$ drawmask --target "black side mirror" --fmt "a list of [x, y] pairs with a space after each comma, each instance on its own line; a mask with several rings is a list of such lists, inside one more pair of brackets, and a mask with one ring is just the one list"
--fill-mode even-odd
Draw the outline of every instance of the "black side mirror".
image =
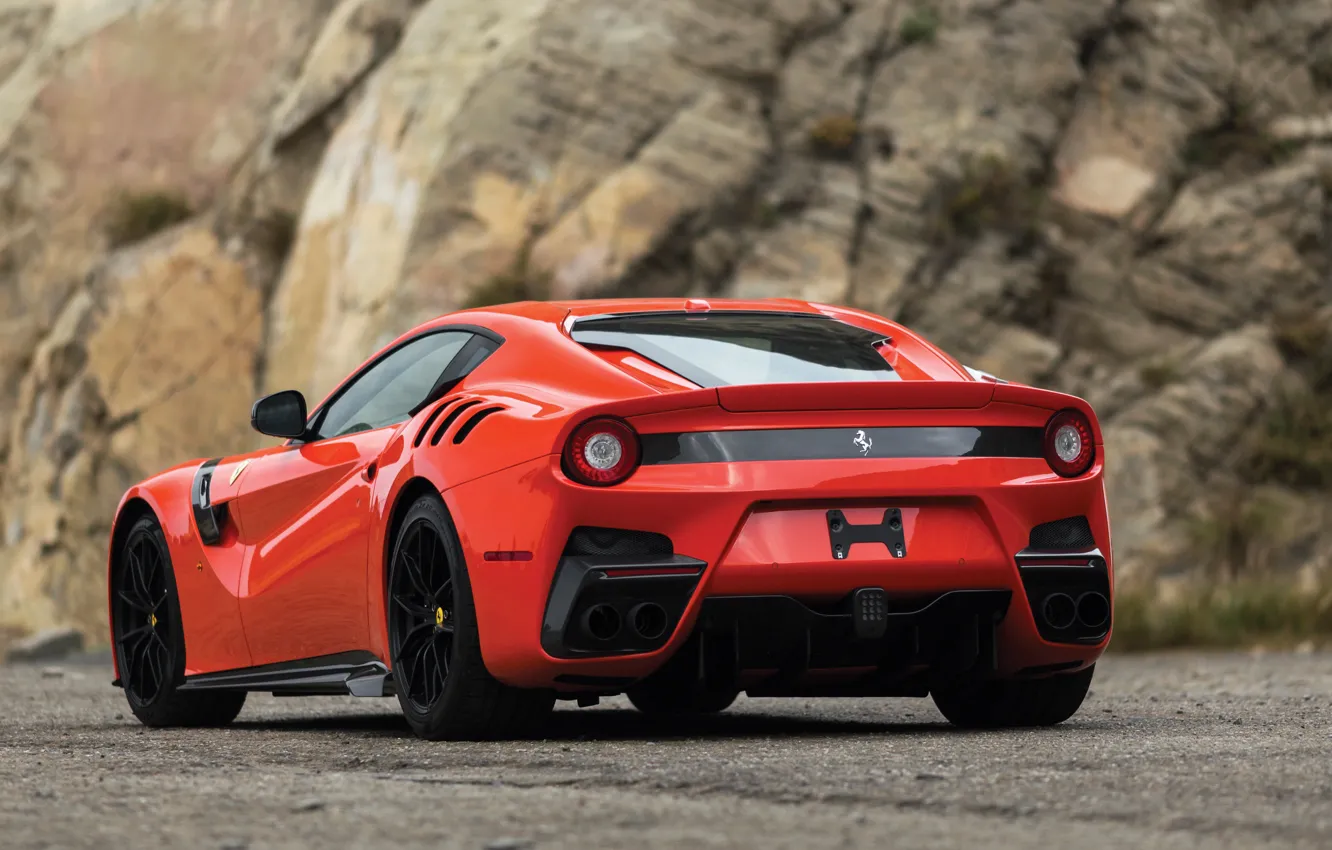
[[274, 437], [294, 439], [304, 436], [307, 415], [305, 399], [300, 391], [286, 390], [263, 397], [253, 404], [251, 419], [252, 427], [260, 433]]

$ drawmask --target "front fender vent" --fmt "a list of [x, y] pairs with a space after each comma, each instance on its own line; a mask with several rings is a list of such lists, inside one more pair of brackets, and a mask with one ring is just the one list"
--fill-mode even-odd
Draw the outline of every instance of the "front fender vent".
[[500, 406], [495, 406], [482, 409], [471, 416], [457, 431], [452, 439], [452, 443], [456, 445], [461, 444], [482, 420], [493, 414], [500, 412], [506, 408]]

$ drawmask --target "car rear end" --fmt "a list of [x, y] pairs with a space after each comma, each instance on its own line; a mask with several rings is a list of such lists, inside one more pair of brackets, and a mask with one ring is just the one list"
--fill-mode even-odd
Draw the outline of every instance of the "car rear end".
[[[483, 649], [490, 671], [511, 684], [611, 691], [623, 689], [674, 659], [715, 682], [759, 694], [922, 694], [940, 680], [1030, 677], [1077, 670], [1095, 661], [1109, 639], [1112, 578], [1099, 427], [1088, 404], [1071, 396], [957, 374], [947, 381], [921, 377], [931, 366], [902, 354], [920, 341], [830, 316], [716, 313], [595, 317], [569, 326], [571, 338], [619, 369], [661, 370], [655, 381], [682, 380], [681, 388], [635, 403], [592, 404], [569, 422], [551, 459], [514, 473], [551, 508], [532, 540], [525, 581], [541, 593], [515, 593], [488, 607], [495, 629], [483, 628]], [[502, 488], [502, 477], [473, 486]], [[522, 626], [540, 619], [539, 636]]]

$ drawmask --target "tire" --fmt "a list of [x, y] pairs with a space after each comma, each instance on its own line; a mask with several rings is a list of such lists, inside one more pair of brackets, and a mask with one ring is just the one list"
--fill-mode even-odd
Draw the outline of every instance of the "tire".
[[1078, 711], [1088, 692], [1095, 668], [1094, 664], [1078, 672], [1040, 679], [991, 681], [979, 684], [935, 689], [931, 694], [937, 707], [950, 723], [965, 728], [1040, 727], [1054, 726], [1067, 720]]
[[245, 691], [178, 692], [179, 686], [184, 682], [185, 648], [179, 602], [170, 554], [159, 522], [151, 515], [137, 519], [124, 539], [112, 576], [112, 631], [119, 676], [132, 712], [143, 724], [152, 727], [214, 727], [227, 725], [237, 717], [246, 699]]
[[657, 717], [685, 717], [720, 713], [730, 707], [738, 697], [738, 690], [708, 691], [700, 688], [682, 689], [671, 689], [644, 684], [631, 689], [626, 693], [632, 705], [646, 715]]
[[467, 567], [454, 527], [440, 498], [432, 494], [417, 499], [409, 508], [398, 531], [388, 569], [386, 607], [395, 690], [406, 719], [416, 736], [429, 740], [481, 740], [530, 737], [541, 728], [555, 704], [554, 691], [518, 689], [503, 684], [490, 675], [482, 661], [479, 633]]

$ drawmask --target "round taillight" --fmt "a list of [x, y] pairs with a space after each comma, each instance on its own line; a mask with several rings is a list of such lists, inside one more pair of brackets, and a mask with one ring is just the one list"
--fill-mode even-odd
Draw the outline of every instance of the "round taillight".
[[564, 466], [566, 474], [579, 483], [594, 486], [607, 486], [619, 483], [629, 477], [638, 466], [641, 455], [638, 437], [632, 428], [622, 420], [611, 418], [596, 418], [583, 423], [574, 430], [564, 450]]
[[1063, 477], [1076, 477], [1085, 473], [1092, 465], [1094, 458], [1094, 439], [1090, 423], [1087, 417], [1079, 411], [1068, 409], [1057, 413], [1048, 420], [1044, 436], [1044, 456], [1052, 470]]

